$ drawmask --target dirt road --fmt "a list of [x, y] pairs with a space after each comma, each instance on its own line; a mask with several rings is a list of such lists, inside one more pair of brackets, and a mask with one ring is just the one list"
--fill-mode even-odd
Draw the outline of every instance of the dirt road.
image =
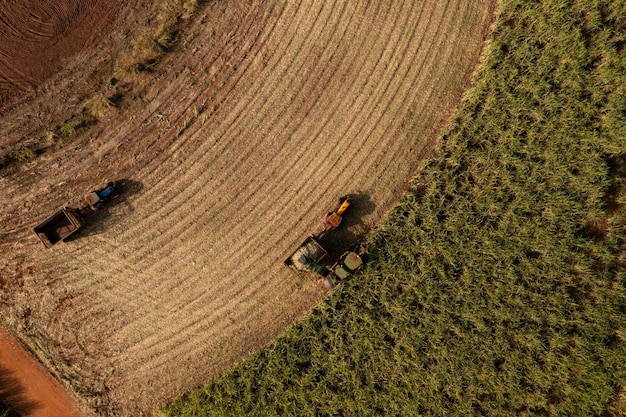
[[82, 413], [78, 410], [73, 401], [57, 381], [52, 378], [49, 373], [30, 356], [10, 335], [4, 328], [0, 327], [0, 390], [4, 399], [17, 411], [25, 417], [83, 417]]
[[[354, 240], [378, 224], [435, 144], [436, 139], [470, 82], [495, 15], [495, 0], [358, 1], [298, 2], [288, 1], [205, 1], [181, 30], [177, 44], [149, 73], [133, 74], [114, 84], [112, 57], [121, 56], [142, 27], [150, 26], [153, 5], [138, 1], [121, 4], [113, 25], [101, 30], [98, 47], [81, 49], [26, 98], [19, 96], [1, 110], [0, 146], [7, 148], [18, 141], [39, 138], [50, 146], [38, 157], [27, 160], [0, 177], [1, 221], [0, 307], [9, 324], [73, 389], [83, 405], [103, 415], [143, 415], [228, 370], [302, 318], [327, 294], [319, 281], [298, 277], [281, 262], [308, 233], [320, 225], [321, 217], [338, 196], [351, 192], [357, 196], [345, 233]], [[31, 229], [60, 206], [77, 200], [82, 193], [111, 179], [125, 179], [123, 197], [101, 212], [76, 240], [46, 250]], [[115, 106], [94, 125], [64, 136], [45, 134], [81, 111], [94, 88], [110, 96]]]

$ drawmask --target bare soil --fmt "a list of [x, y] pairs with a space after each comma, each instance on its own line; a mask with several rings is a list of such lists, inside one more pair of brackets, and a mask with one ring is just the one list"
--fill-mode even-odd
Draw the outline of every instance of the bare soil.
[[10, 102], [18, 96], [36, 91], [48, 78], [63, 69], [67, 58], [82, 50], [97, 47], [103, 35], [110, 30], [121, 0], [57, 0], [45, 1], [26, 0], [17, 2], [3, 2], [0, 13], [0, 105]]
[[13, 339], [4, 328], [0, 327], [0, 391], [3, 397], [13, 408], [23, 416], [38, 417], [80, 417], [84, 415], [76, 408], [73, 400], [56, 380], [28, 354], [26, 350]]
[[[49, 29], [40, 37], [52, 46], [35, 45], [30, 50], [51, 50], [49, 71], [26, 72], [37, 53], [25, 51], [32, 46], [0, 50], [1, 66], [0, 152], [11, 156], [24, 144], [34, 144], [39, 154], [5, 166], [0, 179], [0, 288], [0, 310], [4, 323], [70, 393], [85, 414], [142, 416], [225, 372], [305, 316], [327, 293], [320, 280], [296, 275], [281, 262], [314, 229], [339, 195], [353, 193], [357, 200], [342, 230], [341, 242], [355, 241], [379, 223], [434, 146], [438, 135], [467, 88], [477, 66], [497, 8], [494, 0], [356, 1], [304, 2], [233, 0], [201, 2], [195, 15], [180, 25], [174, 47], [146, 73], [128, 74], [112, 83], [117, 65], [143, 30], [153, 24], [157, 6], [140, 2], [58, 1], [38, 14], [69, 23], [65, 30]], [[94, 216], [75, 239], [46, 250], [31, 229], [64, 204], [77, 205], [82, 194], [110, 180], [123, 180], [122, 196]], [[0, 45], [14, 33], [30, 33], [26, 22], [12, 32], [24, 12], [12, 3], [0, 13]], [[83, 119], [92, 97], [106, 97], [112, 105], [67, 136], [59, 134], [62, 123]]]

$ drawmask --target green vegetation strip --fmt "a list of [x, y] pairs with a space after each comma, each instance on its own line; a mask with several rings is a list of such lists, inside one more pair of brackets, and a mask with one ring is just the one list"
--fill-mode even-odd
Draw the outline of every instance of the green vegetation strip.
[[164, 412], [172, 416], [293, 415], [505, 416], [510, 415], [614, 416], [626, 414], [626, 328], [624, 179], [626, 172], [626, 99], [624, 80], [626, 72], [626, 3], [622, 1], [549, 1], [505, 0], [484, 64], [451, 127], [443, 137], [439, 151], [377, 232], [369, 237], [372, 255], [365, 272], [344, 283], [303, 322], [224, 377], [170, 405]]

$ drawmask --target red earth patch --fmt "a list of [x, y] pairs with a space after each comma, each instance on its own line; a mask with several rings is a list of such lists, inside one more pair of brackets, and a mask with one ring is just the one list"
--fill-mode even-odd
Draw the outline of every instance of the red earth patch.
[[0, 105], [9, 101], [12, 97], [34, 89], [52, 75], [61, 70], [67, 58], [89, 47], [93, 47], [110, 25], [119, 9], [120, 0], [53, 0], [47, 1], [25, 0], [17, 2], [3, 2], [0, 12]]
[[0, 380], [1, 384], [0, 389], [4, 401], [22, 415], [33, 417], [79, 417], [83, 415], [76, 407], [73, 401], [57, 381], [52, 378], [28, 353], [24, 348], [11, 337], [7, 330], [0, 326]]

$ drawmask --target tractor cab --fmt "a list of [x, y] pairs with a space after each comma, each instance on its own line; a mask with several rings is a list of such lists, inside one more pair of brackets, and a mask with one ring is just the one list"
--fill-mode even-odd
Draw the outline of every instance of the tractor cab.
[[345, 279], [353, 273], [359, 270], [363, 265], [363, 261], [361, 257], [357, 253], [353, 252], [348, 252], [345, 256], [340, 262], [334, 270], [335, 273], [339, 279]]
[[85, 201], [89, 204], [90, 208], [95, 211], [102, 207], [106, 201], [110, 198], [115, 191], [115, 185], [113, 182], [109, 182], [105, 188], [98, 190], [91, 191], [91, 192], [84, 196]]

